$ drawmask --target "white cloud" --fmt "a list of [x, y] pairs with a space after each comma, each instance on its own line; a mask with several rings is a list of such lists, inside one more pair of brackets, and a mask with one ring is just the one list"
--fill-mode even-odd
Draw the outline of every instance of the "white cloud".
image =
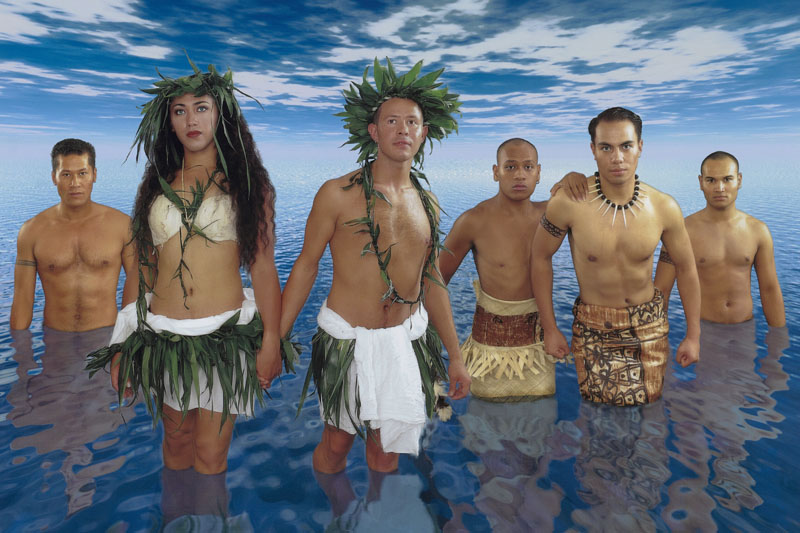
[[341, 105], [341, 90], [345, 87], [345, 83], [338, 87], [322, 87], [291, 82], [287, 76], [281, 73], [267, 72], [268, 73], [242, 71], [236, 73], [235, 79], [238, 87], [246, 93], [258, 99], [265, 105], [278, 102], [286, 105], [322, 108], [329, 108]]
[[117, 91], [93, 87], [82, 84], [70, 84], [62, 87], [47, 88], [41, 89], [44, 91], [59, 94], [63, 94], [72, 95], [93, 97], [113, 94], [117, 94]]
[[32, 44], [36, 42], [32, 37], [40, 37], [48, 34], [48, 29], [42, 25], [34, 22], [26, 17], [11, 11], [10, 6], [4, 5], [0, 5], [0, 40], [10, 41], [25, 44]]
[[0, 64], [0, 72], [11, 72], [19, 74], [26, 74], [37, 77], [56, 80], [64, 80], [68, 79], [64, 75], [53, 72], [49, 70], [25, 64], [25, 63], [14, 61], [2, 61]]
[[147, 81], [153, 78], [151, 77], [132, 74], [121, 73], [105, 72], [87, 69], [71, 69], [72, 71], [82, 73], [88, 74], [108, 79], [133, 80], [143, 80]]

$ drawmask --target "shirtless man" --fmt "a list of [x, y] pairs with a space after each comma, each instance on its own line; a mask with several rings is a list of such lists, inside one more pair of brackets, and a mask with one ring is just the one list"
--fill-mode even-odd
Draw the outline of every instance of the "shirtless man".
[[564, 190], [559, 190], [549, 202], [541, 223], [545, 231], [536, 231], [532, 248], [533, 284], [544, 331], [546, 352], [564, 358], [571, 350], [557, 326], [552, 301], [552, 257], [568, 233], [573, 262], [581, 292], [573, 309], [575, 316], [572, 347], [581, 394], [587, 400], [618, 405], [634, 405], [652, 402], [660, 397], [669, 349], [668, 328], [663, 303], [664, 297], [652, 282], [652, 257], [660, 239], [671, 250], [687, 324], [686, 337], [677, 348], [676, 359], [683, 367], [699, 360], [699, 284], [690, 242], [679, 206], [671, 197], [638, 180], [636, 171], [642, 148], [641, 119], [632, 111], [616, 107], [602, 112], [590, 122], [591, 149], [597, 164], [598, 173], [588, 179], [592, 184], [588, 201], [572, 201]]
[[[425, 79], [414, 80], [411, 90], [401, 91], [394, 73], [375, 63], [375, 78], [383, 80], [378, 93], [365, 91], [361, 94], [379, 95], [377, 111], [354, 90], [346, 91], [347, 108], [364, 110], [345, 119], [353, 137], [365, 139], [360, 158], [366, 161], [361, 169], [324, 183], [317, 193], [307, 223], [303, 247], [282, 294], [281, 335], [289, 331], [304, 304], [316, 278], [322, 253], [330, 245], [334, 274], [327, 301], [320, 310], [309, 371], [314, 376], [325, 426], [322, 438], [313, 455], [313, 468], [319, 473], [332, 474], [344, 471], [347, 456], [362, 423], [367, 426], [367, 464], [372, 471], [389, 472], [397, 469], [398, 453], [417, 453], [422, 426], [436, 399], [430, 380], [420, 378], [421, 373], [444, 379], [444, 367], [431, 345], [434, 336], [425, 332], [428, 314], [449, 353], [450, 396], [456, 400], [468, 395], [470, 380], [460, 354], [447, 291], [427, 277], [439, 278], [437, 240], [433, 227], [438, 219], [436, 199], [419, 185], [419, 175], [411, 164], [421, 160], [423, 145], [430, 129], [440, 139], [455, 127], [452, 100], [442, 99], [438, 108], [425, 107], [426, 97], [441, 98], [432, 86], [418, 87]], [[375, 240], [370, 237], [368, 204], [371, 208]], [[435, 130], [442, 121], [452, 121], [453, 128]], [[389, 265], [384, 272], [379, 266], [378, 258]], [[367, 203], [365, 191], [375, 190]], [[411, 71], [419, 74], [419, 64]]]
[[123, 292], [133, 298], [136, 287], [136, 276], [131, 276], [135, 264], [130, 239], [130, 220], [128, 216], [112, 208], [91, 201], [92, 186], [96, 180], [95, 153], [93, 145], [78, 139], [64, 139], [52, 148], [52, 180], [61, 199], [58, 204], [45, 210], [23, 224], [18, 234], [13, 301], [10, 318], [10, 329], [28, 329], [32, 320], [36, 275], [40, 277], [45, 295], [44, 325], [55, 330], [81, 332], [114, 325], [117, 312], [116, 293], [121, 265], [128, 275]]
[[497, 150], [497, 162], [493, 167], [494, 180], [500, 185], [497, 194], [463, 213], [455, 222], [444, 244], [450, 252], [441, 255], [441, 270], [444, 280], [448, 283], [468, 252], [472, 251], [479, 279], [473, 282], [477, 300], [472, 332], [461, 347], [468, 371], [472, 378], [471, 391], [473, 396], [492, 401], [517, 401], [555, 394], [555, 369], [552, 356], [546, 354], [531, 282], [530, 253], [532, 239], [547, 205], [547, 201], [531, 202], [530, 198], [539, 182], [541, 168], [535, 146], [524, 139], [514, 138], [502, 143]]
[[[716, 151], [702, 161], [699, 183], [707, 203], [705, 208], [687, 217], [685, 222], [694, 252], [701, 290], [701, 319], [712, 322], [726, 324], [742, 323], [753, 318], [753, 305], [751, 293], [751, 271], [755, 266], [764, 313], [769, 326], [784, 327], [786, 322], [783, 298], [776, 272], [772, 238], [766, 224], [736, 208], [735, 202], [743, 181], [738, 160], [728, 152]], [[668, 298], [675, 278], [675, 269], [670, 255], [663, 247], [656, 271], [655, 283]]]

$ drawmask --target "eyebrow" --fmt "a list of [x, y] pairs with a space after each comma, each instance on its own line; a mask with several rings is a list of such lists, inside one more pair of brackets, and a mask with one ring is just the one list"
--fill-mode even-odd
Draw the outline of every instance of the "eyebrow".
[[[200, 100], [190, 105], [194, 105], [203, 104], [210, 105], [210, 102], [206, 100]], [[176, 107], [180, 106], [181, 107], [185, 107], [186, 105], [187, 104], [179, 103], [175, 103], [171, 104], [171, 107]]]

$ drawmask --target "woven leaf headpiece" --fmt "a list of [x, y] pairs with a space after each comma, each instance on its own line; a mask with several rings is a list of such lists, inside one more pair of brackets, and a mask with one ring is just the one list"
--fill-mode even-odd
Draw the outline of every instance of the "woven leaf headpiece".
[[[403, 98], [412, 100], [420, 106], [423, 117], [424, 125], [428, 126], [427, 140], [432, 150], [434, 140], [440, 141], [458, 128], [457, 122], [453, 115], [459, 112], [458, 94], [449, 92], [448, 87], [438, 88], [443, 84], [435, 82], [444, 70], [443, 68], [418, 78], [422, 67], [422, 61], [418, 62], [410, 71], [403, 75], [397, 75], [390, 60], [386, 57], [386, 67], [382, 66], [376, 57], [373, 67], [374, 89], [367, 79], [369, 66], [365, 69], [362, 84], [351, 83], [350, 87], [342, 92], [345, 98], [345, 111], [335, 114], [345, 121], [344, 128], [349, 131], [350, 137], [344, 144], [354, 144], [352, 150], [359, 151], [358, 163], [374, 157], [377, 153], [377, 145], [368, 133], [368, 125], [373, 122], [375, 113], [382, 103], [391, 98]], [[423, 143], [414, 158], [415, 164], [422, 166], [425, 144]]]
[[[220, 146], [221, 139], [216, 135], [221, 131], [226, 142], [231, 146], [244, 148], [239, 127], [240, 107], [234, 95], [237, 92], [259, 102], [233, 85], [233, 72], [229, 69], [221, 76], [213, 65], [208, 65], [208, 73], [203, 73], [187, 55], [194, 74], [176, 79], [165, 77], [157, 70], [161, 80], [154, 83], [155, 88], [141, 89], [145, 93], [155, 95], [153, 99], [143, 105], [141, 113], [143, 117], [130, 150], [136, 149], [137, 162], [142, 149], [150, 162], [155, 161], [157, 140], [163, 135], [168, 135], [170, 122], [169, 106], [172, 99], [191, 92], [196, 96], [208, 95], [213, 98], [219, 112], [219, 122], [214, 133], [214, 139], [223, 173], [228, 176], [227, 165]], [[177, 168], [181, 166], [182, 155], [178, 151], [177, 139], [175, 143], [166, 142], [166, 158], [167, 168]], [[247, 177], [249, 189], [249, 168]]]

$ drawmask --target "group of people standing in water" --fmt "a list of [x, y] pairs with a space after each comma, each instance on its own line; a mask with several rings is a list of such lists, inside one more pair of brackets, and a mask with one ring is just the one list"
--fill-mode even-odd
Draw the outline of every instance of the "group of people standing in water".
[[[493, 172], [499, 193], [462, 214], [442, 243], [439, 205], [422, 172], [425, 141], [441, 140], [457, 129], [458, 97], [437, 81], [443, 70], [421, 75], [421, 62], [404, 75], [374, 61], [374, 87], [366, 78], [346, 89], [343, 117], [358, 155], [359, 169], [321, 185], [308, 218], [303, 246], [282, 292], [275, 263], [276, 193], [236, 99], [232, 72], [198, 71], [181, 79], [162, 78], [152, 90], [133, 146], [148, 159], [131, 218], [90, 200], [96, 175], [94, 147], [78, 139], [65, 139], [52, 148], [52, 178], [62, 201], [22, 225], [18, 239], [11, 329], [30, 327], [37, 273], [45, 293], [44, 326], [59, 331], [86, 331], [114, 325], [108, 345], [89, 354], [89, 371], [108, 368], [120, 399], [141, 394], [154, 420], [164, 423], [163, 459], [166, 470], [194, 470], [199, 479], [224, 476], [236, 415], [251, 415], [283, 368], [292, 372], [297, 359], [290, 332], [310, 293], [324, 251], [330, 247], [334, 270], [330, 291], [320, 311], [301, 403], [313, 378], [325, 427], [312, 459], [319, 480], [343, 471], [356, 434], [365, 439], [367, 464], [376, 474], [396, 471], [400, 453], [417, 454], [425, 420], [468, 393], [495, 402], [532, 400], [555, 394], [555, 364], [573, 354], [583, 399], [622, 406], [647, 404], [660, 398], [669, 353], [667, 303], [676, 278], [686, 318], [686, 336], [675, 351], [682, 367], [699, 361], [701, 320], [734, 324], [752, 319], [750, 272], [755, 266], [768, 325], [784, 326], [785, 316], [769, 232], [764, 224], [734, 207], [742, 177], [736, 158], [724, 152], [714, 152], [701, 163], [699, 181], [708, 206], [685, 220], [675, 200], [639, 179], [636, 170], [642, 150], [642, 120], [620, 106], [603, 111], [589, 123], [590, 146], [598, 167], [593, 177], [571, 172], [554, 187], [549, 201], [531, 202], [541, 171], [536, 147], [519, 137], [500, 144]], [[581, 295], [575, 301], [572, 346], [557, 327], [553, 304], [553, 256], [567, 235]], [[470, 250], [477, 266], [476, 307], [471, 336], [459, 347], [446, 285]], [[116, 289], [121, 266], [126, 273], [121, 312], [116, 311]], [[660, 241], [662, 248], [654, 282], [651, 264]], [[249, 272], [252, 288], [242, 288], [240, 267]]]

